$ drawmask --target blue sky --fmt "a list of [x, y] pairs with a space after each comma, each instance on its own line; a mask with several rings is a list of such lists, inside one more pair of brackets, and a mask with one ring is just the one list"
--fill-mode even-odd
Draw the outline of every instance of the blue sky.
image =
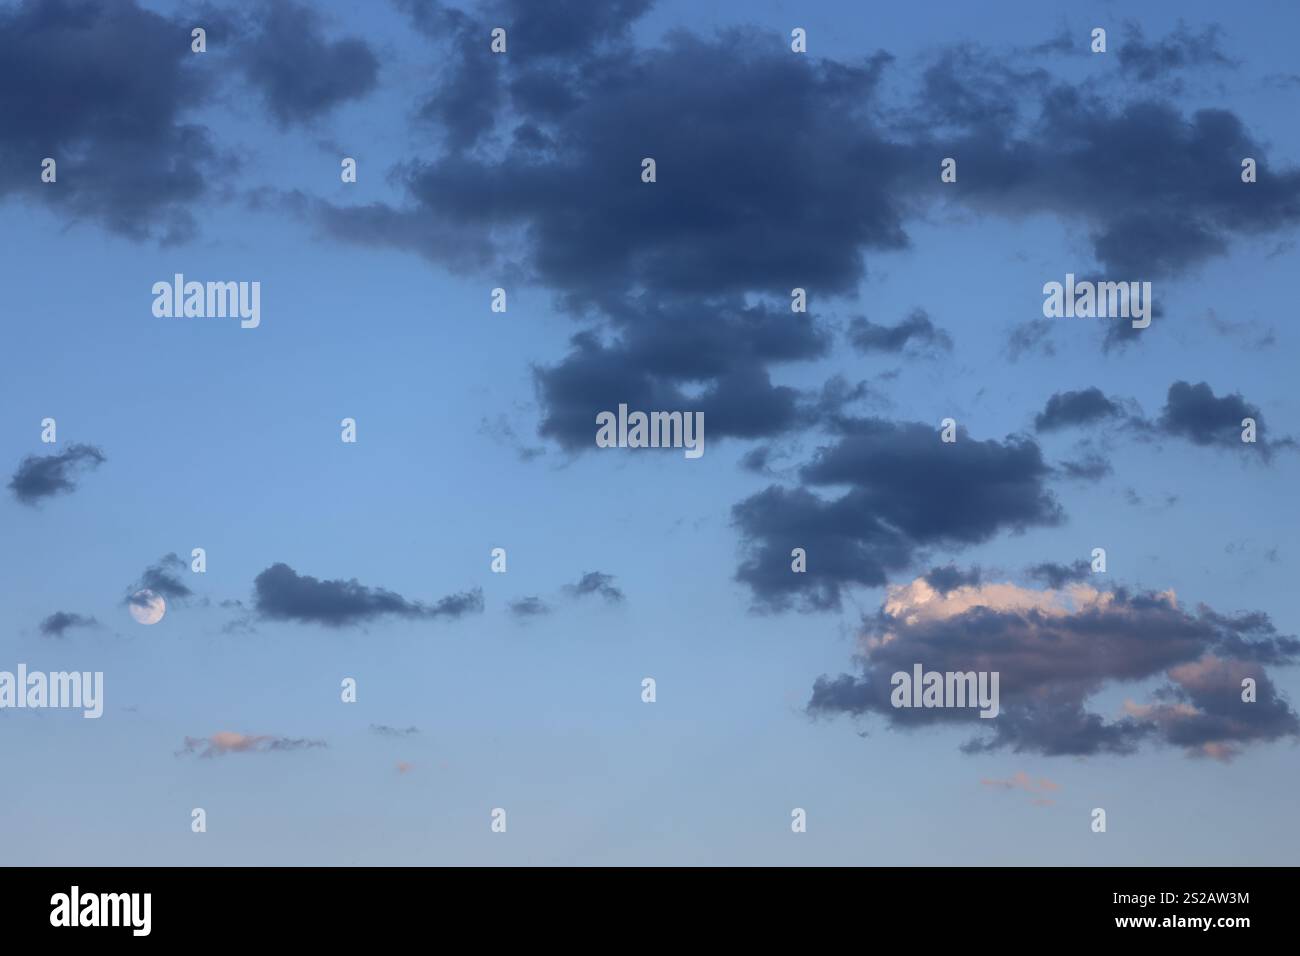
[[[410, 3], [191, 7], [102, 1], [98, 30], [58, 5], [3, 7], [0, 50], [28, 50], [1, 84], [52, 104], [0, 129], [0, 215], [12, 250], [0, 263], [8, 308], [0, 359], [0, 466], [21, 487], [26, 461], [91, 444], [106, 461], [70, 473], [75, 491], [0, 501], [1, 668], [103, 670], [106, 714], [0, 710], [9, 786], [0, 790], [6, 862], [18, 864], [1294, 864], [1296, 764], [1296, 536], [1293, 275], [1300, 192], [1292, 7], [1265, 3], [1228, 18], [1219, 4], [1006, 4], [874, 9], [858, 4], [561, 4], [575, 19]], [[970, 603], [993, 583], [1043, 593], [1031, 567], [1082, 560], [1104, 546], [1109, 568], [1076, 583], [1123, 597], [1100, 620], [1107, 639], [1080, 685], [1050, 673], [1024, 694], [1084, 703], [1115, 735], [1067, 735], [1055, 711], [967, 753], [980, 720], [907, 724], [870, 704], [871, 676], [857, 664], [888, 594], [943, 566], [980, 570]], [[706, 455], [595, 448], [586, 404], [672, 395], [706, 404]], [[1233, 655], [1272, 681], [1269, 715], [1210, 733], [1171, 714], [1125, 723], [1124, 703], [1224, 704], [1172, 669]], [[1042, 285], [1070, 273], [1152, 281], [1161, 314], [1131, 341], [1107, 340], [1108, 319], [1042, 319]], [[150, 287], [179, 271], [191, 279], [260, 281], [262, 323], [154, 317]], [[871, 537], [808, 526], [809, 582], [775, 573], [796, 495], [867, 501], [860, 518], [884, 520], [897, 562]], [[333, 625], [256, 582], [280, 562], [302, 576], [400, 594], [409, 612], [380, 614], [363, 599]], [[908, 480], [878, 470], [929, 459], [918, 429], [950, 416], [989, 453], [987, 472], [942, 464]], [[124, 599], [166, 554], [186, 559], [172, 579], [191, 592], [152, 627], [132, 621]], [[895, 328], [918, 308], [951, 343], [865, 351], [852, 344], [862, 322]], [[1034, 422], [1052, 395], [1097, 389], [1123, 411], [1040, 432]], [[1259, 184], [1240, 183], [1231, 125], [1195, 134], [1197, 110], [1235, 117], [1261, 168]], [[185, 741], [224, 733], [326, 746], [187, 754]], [[1154, 624], [1198, 635], [1139, 679], [1123, 676], [1158, 638]], [[865, 446], [861, 474], [821, 483], [810, 467]], [[857, 674], [855, 696], [811, 707], [818, 678]], [[414, 609], [477, 589], [482, 611], [436, 617]], [[1240, 407], [1265, 422], [1258, 447], [1224, 438]], [[793, 266], [807, 256], [809, 315], [789, 313]], [[957, 616], [957, 664], [978, 658], [976, 619]], [[1178, 407], [1173, 383], [1210, 386], [1209, 407]], [[475, 70], [495, 25], [510, 32], [506, 56]], [[571, 590], [590, 572], [608, 575], [621, 600]], [[836, 375], [859, 397], [833, 407], [817, 400]], [[826, 571], [828, 550], [848, 543], [862, 566]], [[1140, 596], [1173, 590], [1177, 602], [1146, 618]], [[1071, 481], [1062, 467], [1094, 457], [1105, 474]], [[523, 125], [550, 139], [541, 152], [510, 145]], [[209, 52], [191, 54], [188, 28], [208, 21]], [[659, 154], [659, 182], [639, 182], [639, 157]], [[1024, 624], [1023, 607], [993, 606], [1000, 627]], [[56, 611], [96, 622], [42, 633]], [[39, 183], [40, 159], [58, 155], [59, 182]], [[510, 605], [531, 596], [551, 612], [524, 618]], [[627, 152], [626, 192], [603, 162]], [[938, 183], [939, 159], [957, 157], [958, 183]], [[1092, 27], [1108, 28], [1108, 52], [1087, 52]], [[808, 55], [789, 52], [791, 28], [808, 29]], [[358, 182], [339, 182], [341, 156], [358, 159]], [[1018, 329], [1041, 337], [1019, 355], [1009, 345]], [[508, 810], [508, 833], [490, 832], [491, 808]], [[508, 549], [508, 573], [490, 573], [494, 547]], [[188, 571], [193, 547], [207, 549], [206, 574]], [[58, 443], [40, 443], [43, 418], [58, 420]], [[1091, 808], [1107, 809], [1107, 833], [1090, 832]], [[340, 702], [342, 678], [358, 680], [358, 702]], [[495, 286], [508, 289], [508, 312], [489, 311]], [[357, 420], [358, 442], [339, 441], [342, 418]], [[807, 809], [808, 832], [791, 833], [793, 807]], [[207, 833], [190, 832], [193, 807], [207, 810]], [[657, 680], [657, 702], [641, 702], [642, 678]], [[1051, 629], [1030, 637], [1049, 662]], [[1258, 611], [1275, 633], [1239, 623]], [[137, 164], [96, 173], [105, 156]]]

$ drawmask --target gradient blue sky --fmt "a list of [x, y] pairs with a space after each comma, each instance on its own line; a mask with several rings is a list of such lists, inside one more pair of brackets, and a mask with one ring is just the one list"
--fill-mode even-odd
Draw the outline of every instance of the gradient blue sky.
[[[108, 456], [73, 492], [26, 507], [7, 492], [0, 504], [0, 668], [103, 670], [107, 707], [97, 722], [73, 712], [0, 711], [2, 862], [12, 864], [1295, 864], [1296, 739], [1251, 745], [1227, 764], [1148, 743], [1131, 755], [963, 754], [968, 728], [892, 730], [879, 719], [812, 719], [804, 712], [815, 679], [850, 671], [860, 616], [876, 614], [884, 588], [849, 587], [839, 611], [753, 612], [750, 590], [734, 579], [742, 550], [731, 507], [774, 482], [739, 465], [756, 441], [709, 439], [703, 459], [610, 450], [571, 453], [535, 433], [541, 412], [532, 369], [560, 363], [578, 326], [521, 267], [457, 269], [405, 249], [339, 240], [273, 198], [291, 189], [340, 205], [404, 201], [397, 167], [442, 150], [438, 129], [412, 116], [443, 64], [394, 4], [317, 3], [324, 36], [363, 38], [380, 62], [376, 88], [298, 123], [278, 124], [235, 68], [240, 52], [214, 43], [203, 68], [230, 79], [185, 120], [204, 125], [230, 159], [221, 182], [192, 204], [198, 235], [180, 245], [131, 240], [11, 188], [0, 195], [6, 316], [0, 353], [0, 460], [7, 481], [23, 459], [86, 441]], [[952, 415], [979, 440], [1027, 432], [1052, 393], [1095, 386], [1157, 415], [1175, 379], [1244, 394], [1278, 434], [1296, 434], [1293, 227], [1232, 237], [1228, 250], [1156, 284], [1165, 314], [1136, 347], [1102, 352], [1102, 321], [1062, 320], [1051, 331], [1056, 354], [1006, 355], [1011, 327], [1041, 317], [1043, 282], [1096, 270], [1084, 225], [1048, 211], [1008, 218], [938, 202], [907, 219], [910, 249], [871, 252], [855, 295], [810, 297], [810, 312], [840, 330], [859, 314], [887, 325], [922, 307], [955, 345], [937, 360], [855, 353], [839, 335], [828, 357], [773, 367], [774, 382], [814, 390], [833, 375], [880, 380], [883, 417], [931, 423]], [[1283, 449], [1265, 466], [1217, 448], [1115, 435], [1106, 446], [1114, 473], [1095, 482], [1050, 482], [1068, 520], [958, 549], [932, 548], [896, 585], [950, 560], [1012, 582], [1037, 561], [1071, 562], [1105, 546], [1113, 581], [1228, 612], [1265, 611], [1282, 634], [1297, 634], [1295, 453]], [[1136, 22], [1149, 40], [1218, 23], [1229, 68], [1184, 70], [1157, 94], [1184, 109], [1231, 109], [1280, 170], [1300, 165], [1293, 42], [1300, 16], [1290, 3], [1046, 4], [662, 3], [631, 28], [636, 45], [653, 48], [668, 33], [751, 25], [777, 42], [802, 25], [813, 57], [856, 63], [882, 48], [895, 56], [883, 83], [902, 100], [939, 49], [967, 41], [1016, 66], [1020, 50], [1065, 34], [1085, 51], [1091, 27], [1107, 26], [1114, 47]], [[479, 586], [486, 611], [451, 621], [382, 618], [346, 629], [264, 620], [232, 633], [229, 599], [250, 603], [255, 576], [277, 561], [320, 579], [352, 579], [424, 602]], [[153, 317], [150, 286], [173, 275], [262, 282], [262, 325]], [[147, 628], [130, 619], [122, 598], [149, 564], [203, 546], [209, 571], [183, 578], [199, 597]], [[284, 753], [177, 756], [185, 740], [221, 731], [326, 740], [328, 747]], [[1083, 81], [1117, 59], [1072, 54], [1036, 58], [1054, 78]], [[980, 783], [1021, 773], [1059, 783], [1050, 806]], [[613, 575], [625, 602], [569, 598], [562, 588], [594, 570]], [[45, 637], [38, 624], [57, 610], [94, 616], [100, 625]], [[1109, 684], [1090, 706], [1109, 716], [1150, 685]], [[1035, 436], [1049, 462], [1074, 457], [1075, 432]], [[798, 465], [829, 439], [812, 431], [780, 439]], [[507, 603], [536, 594], [554, 613], [521, 622]], [[1300, 700], [1297, 668], [1268, 669], [1279, 689]], [[541, 454], [524, 461], [499, 434], [503, 422]], [[146, 8], [197, 24], [184, 4], [147, 3]], [[359, 183], [339, 183], [340, 156], [358, 158]], [[489, 289], [509, 287], [509, 313], [489, 312]], [[421, 730], [398, 740], [370, 733], [372, 723]], [[59, 446], [40, 444], [40, 421], [58, 419]], [[508, 548], [509, 573], [489, 573], [491, 548]], [[358, 420], [358, 444], [339, 442], [339, 419]], [[489, 832], [492, 807], [508, 809], [508, 834]], [[339, 681], [356, 677], [360, 701], [340, 703]], [[790, 833], [791, 807], [808, 810], [808, 833]], [[1109, 832], [1091, 833], [1089, 810], [1106, 807]], [[206, 808], [208, 833], [190, 833], [190, 808]], [[644, 676], [657, 679], [658, 702], [641, 703]], [[43, 153], [23, 160], [21, 176], [35, 179]]]

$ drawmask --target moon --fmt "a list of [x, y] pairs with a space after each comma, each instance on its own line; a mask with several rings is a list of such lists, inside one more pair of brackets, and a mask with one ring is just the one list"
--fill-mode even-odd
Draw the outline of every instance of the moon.
[[163, 617], [166, 610], [166, 604], [163, 597], [148, 589], [143, 589], [132, 595], [128, 602], [129, 610], [133, 618], [140, 624], [149, 625], [157, 624]]

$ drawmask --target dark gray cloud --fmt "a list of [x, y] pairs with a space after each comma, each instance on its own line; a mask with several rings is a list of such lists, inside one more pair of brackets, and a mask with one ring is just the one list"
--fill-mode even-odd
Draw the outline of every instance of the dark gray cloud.
[[1272, 439], [1266, 434], [1263, 418], [1259, 408], [1247, 402], [1239, 392], [1216, 397], [1206, 381], [1195, 385], [1179, 380], [1169, 386], [1166, 403], [1154, 425], [1156, 431], [1167, 436], [1185, 439], [1197, 445], [1250, 451], [1253, 446], [1242, 441], [1243, 419], [1252, 418], [1256, 423], [1256, 446], [1267, 459], [1272, 449], [1279, 447], [1292, 447], [1296, 444], [1291, 438]]
[[538, 596], [528, 596], [508, 603], [508, 611], [517, 618], [527, 618], [547, 615], [553, 611], [551, 607]]
[[1091, 563], [1083, 558], [1068, 565], [1054, 562], [1043, 562], [1033, 565], [1026, 570], [1027, 577], [1045, 584], [1048, 588], [1059, 589], [1070, 583], [1078, 582], [1087, 579], [1091, 573]]
[[855, 318], [848, 328], [848, 338], [854, 348], [865, 354], [876, 352], [899, 353], [907, 350], [923, 353], [947, 352], [952, 350], [953, 344], [949, 335], [934, 325], [925, 310], [916, 309], [894, 326], [874, 324], [864, 317]]
[[1050, 397], [1044, 410], [1035, 417], [1035, 429], [1039, 432], [1053, 431], [1072, 426], [1083, 425], [1122, 415], [1123, 411], [1117, 403], [1109, 399], [1096, 386], [1081, 390], [1056, 393]]
[[69, 628], [76, 627], [95, 627], [98, 623], [95, 618], [70, 612], [58, 611], [45, 618], [39, 625], [39, 631], [43, 636], [54, 637], [62, 637]]
[[[581, 0], [555, 0], [543, 7], [525, 0], [501, 0], [480, 4], [474, 11], [464, 11], [435, 0], [396, 0], [419, 30], [440, 46], [442, 67], [435, 89], [420, 106], [419, 117], [436, 122], [444, 132], [448, 149], [458, 152], [474, 146], [498, 125], [502, 108], [512, 105], [519, 115], [558, 118], [578, 105], [579, 91], [610, 58], [627, 51], [627, 30], [651, 5], [651, 0], [612, 0], [596, 4]], [[526, 120], [514, 129], [515, 142], [539, 146], [552, 142], [541, 129]], [[495, 26], [508, 30], [508, 59], [493, 54], [487, 39]]]
[[565, 592], [574, 597], [581, 597], [589, 595], [598, 595], [611, 603], [618, 603], [625, 600], [624, 592], [613, 584], [614, 576], [599, 571], [584, 573], [577, 583], [565, 586]]
[[[490, 257], [522, 257], [533, 281], [557, 291], [561, 305], [595, 325], [575, 336], [567, 357], [534, 370], [543, 415], [539, 432], [572, 451], [594, 447], [595, 415], [625, 402], [632, 408], [704, 410], [710, 437], [766, 437], [801, 426], [803, 395], [771, 382], [771, 366], [827, 355], [832, 337], [813, 314], [791, 315], [789, 292], [804, 287], [812, 298], [851, 293], [865, 273], [862, 251], [902, 248], [903, 201], [889, 186], [909, 169], [907, 152], [874, 129], [867, 118], [886, 56], [851, 65], [791, 56], [776, 37], [745, 33], [704, 40], [681, 32], [653, 49], [610, 48], [645, 4], [629, 3], [593, 19], [570, 39], [578, 46], [559, 59], [533, 54], [518, 28], [511, 31], [511, 53], [488, 66], [499, 75], [496, 84], [445, 78], [442, 90], [457, 93], [437, 109], [471, 118], [453, 122], [448, 135], [462, 144], [477, 140], [484, 116], [493, 116], [505, 134], [493, 149], [452, 149], [437, 159], [406, 164], [398, 171], [409, 201], [401, 207], [336, 208], [305, 202], [300, 208], [328, 223], [329, 232], [358, 241], [403, 244], [442, 262], [471, 250]], [[553, 88], [543, 103], [529, 93], [542, 70]], [[657, 183], [641, 182], [641, 160], [657, 160]], [[492, 233], [513, 236], [510, 248], [489, 245]], [[436, 20], [446, 12], [423, 3], [415, 9]], [[480, 35], [473, 49], [488, 49]]]
[[[1286, 436], [1273, 436], [1266, 431], [1262, 411], [1238, 392], [1216, 397], [1209, 383], [1178, 380], [1169, 385], [1165, 404], [1154, 420], [1144, 416], [1132, 401], [1113, 400], [1096, 387], [1053, 394], [1035, 420], [1035, 429], [1041, 433], [1107, 421], [1140, 438], [1155, 439], [1163, 437], [1185, 440], [1198, 446], [1257, 452], [1260, 458], [1268, 462], [1276, 449], [1297, 447], [1296, 439]], [[1110, 462], [1097, 450], [1088, 450], [1080, 460], [1063, 462], [1060, 467], [1067, 477], [1085, 479], [1102, 477], [1111, 472]], [[1256, 427], [1255, 444], [1241, 441], [1246, 418], [1254, 419]]]
[[[723, 437], [760, 438], [792, 429], [803, 422], [805, 398], [796, 389], [772, 384], [767, 365], [816, 358], [828, 353], [831, 337], [813, 323], [766, 305], [746, 306], [714, 300], [711, 306], [691, 309], [638, 303], [631, 312], [620, 312], [619, 334], [607, 341], [592, 330], [574, 335], [570, 353], [556, 365], [533, 370], [544, 412], [539, 432], [574, 452], [594, 448], [596, 414], [626, 403], [630, 409], [685, 410], [704, 412], [709, 441]], [[704, 382], [703, 393], [688, 399], [685, 388]]]
[[[1224, 758], [1248, 742], [1300, 737], [1300, 720], [1265, 674], [1264, 665], [1286, 665], [1300, 659], [1300, 640], [1278, 633], [1265, 614], [1221, 615], [1203, 606], [1194, 613], [1181, 609], [1171, 595], [1118, 589], [1071, 602], [1008, 585], [989, 587], [979, 596], [965, 591], [938, 601], [926, 598], [914, 585], [891, 590], [889, 605], [864, 623], [859, 671], [816, 681], [808, 708], [813, 715], [874, 715], [895, 729], [960, 723], [977, 734], [962, 747], [972, 753], [1003, 749], [1052, 755], [1127, 754], [1149, 741], [1185, 747], [1194, 755]], [[894, 708], [890, 701], [892, 673], [911, 670], [918, 663], [931, 672], [998, 671], [1000, 715], [986, 720], [972, 710], [953, 708]], [[1089, 699], [1104, 688], [1160, 679], [1151, 704], [1128, 704], [1123, 715], [1110, 719], [1088, 709]], [[1241, 676], [1256, 679], [1259, 697], [1256, 703], [1242, 702]]]
[[965, 570], [959, 569], [953, 563], [945, 566], [933, 568], [924, 575], [924, 580], [939, 593], [946, 594], [960, 587], [977, 585], [981, 582], [982, 572], [978, 566]]
[[8, 486], [19, 502], [31, 506], [37, 505], [42, 499], [72, 492], [78, 487], [74, 476], [81, 472], [95, 469], [107, 459], [99, 448], [85, 444], [72, 443], [63, 452], [42, 456], [28, 455], [21, 461]]
[[[26, 1], [0, 10], [0, 136], [0, 196], [19, 194], [48, 204], [70, 220], [93, 220], [109, 230], [137, 239], [156, 237], [168, 242], [188, 238], [196, 229], [189, 205], [206, 194], [206, 179], [214, 170], [218, 157], [207, 129], [183, 119], [185, 112], [205, 102], [211, 86], [204, 56], [190, 52], [190, 24], [144, 9], [131, 0], [78, 0], [74, 2]], [[40, 182], [40, 161], [47, 156], [58, 162], [58, 180], [53, 185]]]
[[363, 96], [374, 88], [378, 73], [378, 59], [365, 42], [357, 38], [327, 40], [322, 34], [320, 18], [310, 7], [288, 0], [268, 0], [258, 6], [258, 13], [248, 35], [240, 40], [238, 63], [249, 79], [264, 95], [268, 110], [284, 125], [306, 122], [323, 114], [346, 100]]
[[[893, 59], [884, 52], [850, 62], [790, 56], [783, 38], [737, 30], [706, 39], [678, 31], [653, 48], [634, 47], [628, 29], [649, 3], [562, 4], [554, 17], [516, 1], [464, 12], [440, 4], [404, 0], [412, 20], [447, 56], [423, 114], [442, 128], [445, 150], [394, 167], [404, 201], [346, 208], [298, 196], [292, 205], [339, 239], [407, 248], [454, 268], [516, 267], [586, 324], [563, 357], [534, 368], [542, 436], [573, 452], [594, 448], [595, 414], [618, 407], [704, 410], [711, 438], [771, 438], [819, 424], [817, 398], [773, 381], [774, 367], [827, 355], [829, 336], [816, 311], [819, 301], [857, 292], [871, 256], [908, 247], [906, 225], [939, 197], [1003, 218], [1050, 212], [1092, 235], [1095, 259], [1118, 279], [1165, 277], [1226, 249], [1231, 238], [1292, 228], [1300, 219], [1300, 171], [1269, 169], [1261, 148], [1232, 113], [1209, 110], [1190, 114], [1160, 97], [1111, 96], [1111, 90], [1054, 79], [1042, 66], [1016, 67], [970, 43], [939, 51], [918, 76], [917, 103], [884, 96], [881, 82]], [[859, 322], [850, 333], [864, 349], [946, 348], [949, 340], [921, 313], [891, 327]], [[1210, 41], [1177, 33], [1165, 44], [1132, 37], [1128, 63], [1169, 60]], [[1017, 325], [1008, 346], [1012, 356], [1051, 351], [1049, 324]], [[961, 188], [936, 192], [934, 156], [959, 157]], [[1268, 175], [1245, 189], [1234, 174], [1242, 155], [1259, 157]], [[485, 37], [495, 24], [510, 29], [510, 53], [493, 57]], [[808, 290], [812, 312], [792, 317], [786, 297], [794, 287]], [[1103, 343], [1108, 350], [1138, 341], [1112, 322]], [[658, 182], [640, 182], [640, 161], [656, 159]]]
[[171, 601], [184, 601], [192, 596], [194, 592], [180, 579], [180, 575], [188, 572], [188, 564], [175, 553], [169, 553], [145, 570], [135, 584], [127, 590], [132, 594], [127, 600], [147, 607], [152, 597], [147, 595], [141, 598], [134, 596], [142, 591], [151, 591], [164, 597]]
[[[1054, 213], [1089, 229], [1095, 260], [1110, 280], [1155, 280], [1179, 274], [1227, 251], [1234, 239], [1292, 230], [1300, 221], [1300, 169], [1272, 167], [1265, 147], [1232, 111], [1210, 108], [1187, 110], [1152, 91], [1055, 81], [1038, 71], [1019, 75], [988, 55], [941, 58], [936, 66], [946, 88], [967, 90], [966, 98], [944, 102], [949, 133], [933, 146], [935, 153], [959, 158], [961, 188], [956, 198], [987, 214], [1003, 216]], [[1175, 37], [1165, 51], [1146, 55], [1141, 40], [1131, 48], [1129, 69], [1144, 72], [1187, 49], [1186, 37]], [[1259, 182], [1247, 185], [1239, 181], [1242, 157], [1258, 160]], [[1114, 324], [1109, 346], [1136, 338]], [[916, 136], [921, 141], [929, 136], [918, 117]]]
[[285, 563], [276, 563], [260, 573], [254, 581], [255, 595], [254, 608], [260, 617], [271, 620], [288, 620], [339, 627], [364, 623], [386, 615], [412, 619], [455, 618], [483, 611], [484, 603], [481, 588], [448, 596], [431, 605], [407, 600], [395, 592], [361, 585], [357, 580], [323, 580], [299, 574]]
[[[543, 153], [507, 147], [499, 158], [473, 160], [457, 154], [411, 170], [406, 186], [423, 213], [473, 227], [519, 225], [528, 227], [532, 264], [541, 282], [564, 293], [574, 305], [597, 304], [615, 311], [641, 288], [654, 288], [656, 298], [687, 294], [693, 301], [759, 290], [786, 297], [795, 286], [823, 294], [852, 291], [863, 272], [861, 249], [903, 247], [902, 210], [887, 185], [905, 170], [906, 154], [858, 120], [873, 98], [883, 61], [855, 67], [791, 56], [775, 38], [736, 34], [708, 41], [678, 33], [665, 47], [633, 52], [591, 74], [573, 78], [575, 105], [564, 117], [563, 138]], [[658, 183], [641, 183], [641, 159], [656, 159]], [[865, 184], [859, 172], [868, 163], [874, 174]], [[538, 115], [533, 124], [544, 129], [555, 123]], [[764, 98], [764, 111], [752, 109], [756, 96]]]
[[[791, 489], [774, 485], [733, 506], [733, 521], [744, 538], [746, 553], [736, 578], [750, 587], [758, 608], [779, 611], [798, 599], [813, 609], [838, 608], [841, 588], [849, 584], [884, 585], [888, 573], [910, 567], [926, 546], [958, 547], [982, 542], [1001, 532], [1059, 523], [1064, 515], [1045, 483], [1051, 472], [1035, 442], [1023, 436], [978, 442], [960, 428], [956, 443], [941, 442], [939, 428], [919, 423], [893, 423], [875, 418], [852, 421], [835, 444], [822, 448], [800, 471], [801, 486]], [[849, 486], [849, 490], [838, 498], [824, 499], [807, 486]], [[807, 572], [791, 571], [791, 550], [797, 546], [806, 549]]]
[[[215, 5], [204, 5], [198, 15], [173, 17], [144, 8], [134, 0], [25, 0], [0, 9], [0, 154], [0, 198], [16, 194], [46, 204], [69, 221], [90, 221], [130, 239], [180, 243], [197, 234], [194, 205], [215, 195], [211, 186], [239, 164], [237, 150], [222, 151], [210, 130], [192, 117], [212, 101], [223, 77], [222, 64], [234, 64], [263, 95], [269, 113], [283, 124], [308, 121], [348, 98], [365, 94], [375, 86], [378, 60], [360, 39], [327, 40], [322, 36], [319, 18], [309, 6], [286, 0], [271, 0], [249, 18]], [[190, 30], [197, 25], [208, 31], [208, 53], [192, 52]], [[57, 160], [57, 182], [40, 182], [41, 161], [47, 157]]]

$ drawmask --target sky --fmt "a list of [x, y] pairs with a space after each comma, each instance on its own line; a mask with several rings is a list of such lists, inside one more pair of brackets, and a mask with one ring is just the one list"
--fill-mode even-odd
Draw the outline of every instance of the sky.
[[[7, 297], [0, 362], [0, 670], [103, 672], [103, 717], [68, 709], [0, 709], [0, 862], [17, 865], [1277, 865], [1296, 864], [1300, 664], [1294, 305], [1300, 171], [1293, 4], [1261, 2], [1241, 11], [1206, 2], [938, 4], [605, 2], [162, 3], [53, 1], [0, 4], [0, 278]], [[1000, 673], [1000, 714], [892, 706], [890, 676], [913, 667]], [[596, 414], [618, 409], [703, 412], [706, 451], [597, 447]], [[1044, 316], [1044, 285], [1082, 280], [1150, 283], [1153, 321]], [[258, 282], [261, 319], [155, 315], [155, 282]], [[157, 624], [134, 619], [143, 589], [166, 602]]]

